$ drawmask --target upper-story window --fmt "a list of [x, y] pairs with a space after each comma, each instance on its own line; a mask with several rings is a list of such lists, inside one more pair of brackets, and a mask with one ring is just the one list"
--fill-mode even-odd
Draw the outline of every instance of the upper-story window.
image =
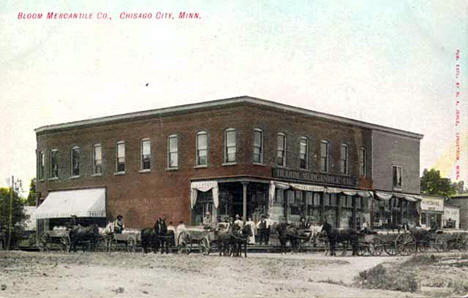
[[98, 175], [102, 174], [102, 148], [101, 144], [97, 144], [93, 145], [93, 173], [94, 175]]
[[38, 179], [42, 179], [44, 178], [45, 162], [45, 156], [44, 151], [39, 151], [38, 154]]
[[59, 174], [58, 155], [58, 150], [56, 149], [52, 149], [50, 153], [50, 177], [53, 178], [58, 178]]
[[172, 135], [168, 137], [168, 168], [178, 168], [178, 136], [176, 135]]
[[393, 170], [393, 187], [396, 188], [401, 188], [402, 186], [402, 167], [400, 166], [392, 166]]
[[341, 144], [340, 151], [340, 173], [343, 174], [348, 174], [348, 145], [345, 144]]
[[320, 153], [320, 170], [323, 172], [328, 172], [329, 168], [329, 142], [325, 140], [322, 140], [321, 142]]
[[363, 147], [361, 147], [359, 151], [359, 166], [360, 176], [364, 176], [364, 178], [367, 174], [366, 169], [367, 169], [367, 165], [366, 162], [367, 158], [366, 149]]
[[146, 138], [141, 140], [141, 147], [140, 166], [141, 170], [150, 170], [151, 168], [151, 143], [150, 139]]
[[259, 163], [259, 164], [263, 163], [263, 131], [260, 129], [255, 128], [257, 129], [254, 129], [254, 133], [253, 152], [253, 162], [255, 163]]
[[72, 177], [76, 177], [80, 175], [80, 148], [76, 146], [71, 149], [71, 175]]
[[116, 154], [116, 169], [117, 173], [123, 173], [125, 172], [126, 164], [125, 166], [126, 161], [125, 154], [125, 142], [123, 141], [119, 141], [118, 143], [117, 141]]
[[225, 147], [224, 158], [225, 158], [224, 162], [227, 163], [232, 163], [236, 162], [237, 149], [236, 130], [232, 128], [230, 128], [225, 130]]
[[208, 147], [208, 136], [206, 131], [202, 131], [197, 133], [196, 138], [196, 165], [199, 166], [203, 166], [207, 165]]
[[301, 169], [307, 169], [308, 161], [308, 142], [307, 138], [303, 137], [301, 137], [299, 141], [299, 161], [300, 165], [299, 165]]
[[278, 133], [277, 136], [277, 165], [282, 166], [286, 166], [286, 135], [283, 133]]

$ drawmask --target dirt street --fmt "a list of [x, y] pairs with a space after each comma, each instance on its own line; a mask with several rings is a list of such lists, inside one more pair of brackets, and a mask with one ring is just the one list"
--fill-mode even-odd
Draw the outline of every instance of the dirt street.
[[360, 289], [352, 286], [353, 280], [360, 272], [383, 262], [401, 262], [407, 258], [400, 257], [328, 257], [318, 254], [296, 254], [288, 255], [251, 253], [248, 258], [239, 258], [196, 255], [162, 255], [135, 253], [70, 253], [10, 252], [0, 251], [0, 297], [417, 297], [413, 294], [393, 291]]

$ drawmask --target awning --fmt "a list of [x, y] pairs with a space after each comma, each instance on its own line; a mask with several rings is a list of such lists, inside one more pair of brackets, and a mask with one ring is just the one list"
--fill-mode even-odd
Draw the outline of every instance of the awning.
[[313, 185], [302, 184], [290, 183], [290, 185], [293, 189], [303, 191], [322, 192], [326, 191], [325, 190], [325, 187], [321, 186]]
[[379, 191], [374, 192], [376, 193], [376, 197], [379, 199], [384, 200], [390, 200], [392, 196], [392, 193], [385, 192]]
[[35, 213], [36, 219], [53, 218], [68, 218], [73, 215], [79, 217], [106, 217], [106, 206], [105, 208], [106, 193], [105, 188], [94, 188], [90, 189], [71, 190], [59, 191], [54, 191], [50, 192], [42, 204], [38, 208]]
[[218, 193], [219, 193], [218, 183], [215, 179], [214, 181], [204, 181], [192, 182], [191, 185], [191, 210], [195, 206], [197, 198], [197, 191], [206, 192], [212, 189], [213, 203], [214, 207], [218, 209], [219, 201], [219, 197]]

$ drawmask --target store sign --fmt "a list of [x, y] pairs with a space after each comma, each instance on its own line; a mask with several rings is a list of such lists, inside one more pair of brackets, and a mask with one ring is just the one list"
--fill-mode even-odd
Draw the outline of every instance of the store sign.
[[444, 208], [444, 203], [443, 199], [430, 198], [426, 198], [424, 196], [420, 204], [421, 210], [434, 211], [438, 211], [443, 212]]
[[354, 177], [334, 175], [330, 174], [316, 173], [304, 171], [291, 170], [287, 169], [279, 168], [272, 168], [272, 176], [275, 178], [280, 178], [290, 180], [295, 180], [305, 182], [310, 182], [324, 184], [330, 184], [344, 186], [356, 186], [357, 179]]

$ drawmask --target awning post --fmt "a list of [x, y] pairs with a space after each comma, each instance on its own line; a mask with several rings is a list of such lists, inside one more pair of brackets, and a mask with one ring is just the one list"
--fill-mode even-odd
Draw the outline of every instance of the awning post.
[[244, 223], [246, 222], [247, 218], [247, 188], [248, 182], [242, 182], [243, 190], [243, 215], [242, 215]]

